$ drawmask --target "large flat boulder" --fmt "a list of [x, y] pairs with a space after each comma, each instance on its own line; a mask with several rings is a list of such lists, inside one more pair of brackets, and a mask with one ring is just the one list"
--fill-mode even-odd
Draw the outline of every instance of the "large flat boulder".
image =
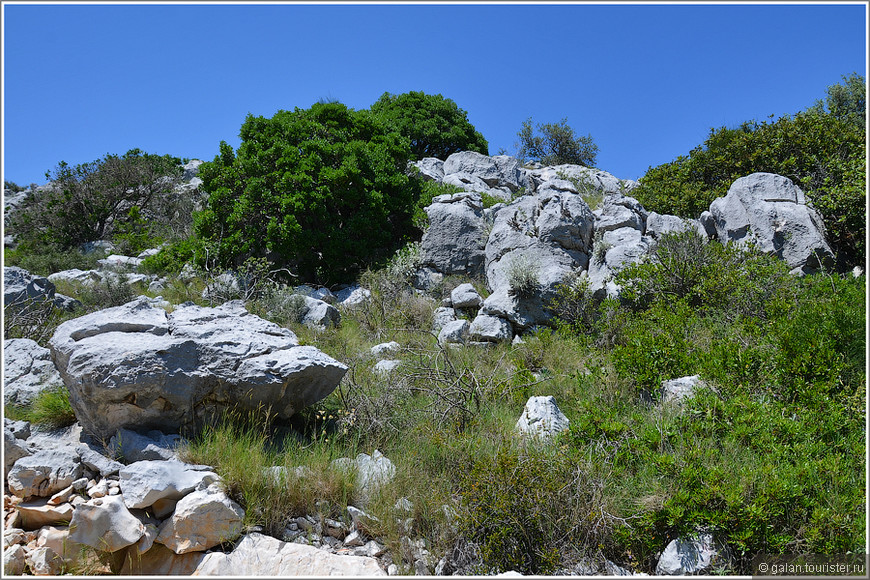
[[59, 326], [50, 342], [53, 359], [70, 393], [70, 401], [84, 430], [97, 437], [109, 437], [122, 428], [144, 431], [155, 429], [167, 433], [185, 433], [213, 420], [229, 407], [252, 411], [265, 405], [284, 419], [332, 392], [348, 368], [313, 347], [300, 347], [295, 333], [247, 312], [241, 302], [230, 302], [215, 308], [200, 307], [188, 302], [168, 313], [144, 296], [129, 303], [76, 318]]

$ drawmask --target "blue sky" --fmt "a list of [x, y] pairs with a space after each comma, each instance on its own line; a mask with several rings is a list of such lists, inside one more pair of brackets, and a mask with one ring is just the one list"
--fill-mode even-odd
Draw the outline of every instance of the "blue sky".
[[712, 128], [795, 113], [824, 96], [825, 89], [855, 70], [866, 77], [866, 4], [857, 2], [838, 4], [578, 4], [337, 5], [69, 4], [40, 5], [9, 2], [3, 4], [3, 178], [20, 184], [45, 183], [44, 174], [62, 160], [76, 165], [136, 147], [151, 153], [212, 160], [222, 139], [237, 147], [239, 129], [247, 114], [270, 116], [280, 109], [307, 108], [321, 98], [336, 99], [356, 109], [368, 108], [383, 92], [400, 93], [416, 90], [452, 98], [490, 143], [490, 154], [515, 151], [516, 134], [525, 118], [552, 123], [564, 118], [579, 134], [591, 134], [599, 148], [598, 167], [620, 178], [634, 179], [702, 143]]

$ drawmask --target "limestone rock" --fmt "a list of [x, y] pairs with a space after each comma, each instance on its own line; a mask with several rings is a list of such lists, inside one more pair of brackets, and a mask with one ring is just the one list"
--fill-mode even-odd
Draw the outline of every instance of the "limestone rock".
[[451, 301], [454, 308], [478, 308], [482, 305], [483, 300], [472, 284], [468, 283], [463, 283], [456, 287], [451, 293]]
[[208, 485], [218, 480], [218, 475], [199, 466], [193, 466], [177, 461], [141, 461], [128, 465], [119, 471], [119, 480], [125, 504], [130, 508], [147, 508], [161, 499], [179, 500], [201, 485]]
[[694, 395], [699, 388], [705, 386], [699, 375], [692, 375], [662, 382], [662, 391], [661, 400], [663, 404], [673, 403], [678, 404], [684, 400]]
[[31, 501], [22, 502], [16, 505], [22, 528], [28, 530], [36, 530], [46, 526], [69, 522], [73, 514], [74, 510], [73, 506], [68, 503], [63, 503], [59, 505], [51, 505], [45, 497]]
[[373, 366], [373, 370], [377, 373], [384, 375], [388, 374], [395, 370], [402, 365], [402, 360], [381, 360]]
[[454, 344], [460, 344], [464, 343], [468, 336], [470, 325], [469, 321], [462, 319], [448, 322], [442, 327], [438, 335], [438, 342], [442, 345], [453, 343]]
[[689, 575], [707, 572], [715, 565], [725, 563], [728, 557], [726, 550], [717, 545], [712, 535], [708, 533], [698, 533], [686, 538], [677, 538], [669, 543], [660, 557], [655, 571], [656, 575]]
[[241, 533], [244, 510], [232, 500], [216, 485], [212, 485], [205, 489], [193, 492], [178, 501], [174, 514], [161, 525], [157, 536], [154, 541], [164, 544], [178, 554], [196, 551], [204, 551], [226, 541], [234, 540]]
[[430, 224], [421, 241], [421, 262], [434, 268], [444, 274], [463, 274], [474, 276], [483, 273], [486, 239], [486, 229], [483, 217], [482, 197], [477, 193], [460, 192], [456, 194], [439, 196], [433, 199], [433, 203], [425, 208]]
[[379, 576], [386, 575], [375, 559], [355, 556], [338, 556], [313, 547], [294, 543], [288, 543], [257, 533], [252, 533], [243, 537], [231, 553], [212, 552], [205, 555], [193, 575], [264, 576]]
[[27, 566], [25, 548], [20, 544], [15, 544], [3, 550], [3, 574], [6, 576], [16, 576], [23, 575]]
[[786, 177], [769, 173], [754, 173], [734, 181], [725, 197], [714, 200], [710, 206], [719, 241], [723, 243], [755, 241], [761, 250], [775, 255], [784, 260], [795, 272], [809, 273], [823, 266], [831, 266], [835, 263], [833, 253], [825, 238], [822, 218], [815, 209], [807, 205], [804, 192]]
[[3, 348], [4, 362], [4, 401], [6, 405], [29, 405], [42, 390], [64, 386], [61, 377], [54, 365], [49, 350], [40, 346], [32, 339], [18, 338], [5, 340]]
[[401, 348], [400, 344], [394, 341], [390, 341], [392, 342], [382, 343], [371, 347], [370, 351], [373, 356], [379, 357], [383, 355], [392, 354], [398, 352]]
[[72, 482], [80, 477], [83, 471], [78, 454], [68, 448], [38, 450], [31, 455], [23, 457], [17, 460], [10, 470], [7, 479], [9, 489], [14, 495], [26, 499], [32, 497], [48, 497], [72, 484]]
[[168, 460], [176, 457], [175, 449], [182, 439], [177, 435], [166, 435], [159, 431], [153, 430], [144, 435], [132, 430], [121, 428], [109, 441], [109, 449], [115, 456], [121, 458], [128, 463], [152, 460]]
[[162, 544], [156, 543], [143, 553], [139, 553], [136, 545], [126, 548], [123, 552], [119, 571], [120, 575], [129, 576], [133, 575], [176, 576], [190, 576], [195, 572], [205, 555], [201, 552], [192, 552], [179, 555]]
[[356, 307], [368, 302], [371, 298], [371, 292], [367, 289], [361, 287], [357, 285], [353, 285], [339, 291], [335, 294], [339, 305], [346, 307]]
[[3, 455], [4, 461], [4, 480], [8, 475], [9, 471], [18, 459], [25, 457], [31, 454], [23, 441], [16, 438], [12, 430], [8, 428], [4, 428], [4, 451]]
[[523, 412], [516, 425], [516, 429], [524, 434], [546, 441], [569, 428], [569, 420], [558, 408], [555, 398], [551, 396], [530, 397], [527, 402]]
[[347, 368], [313, 347], [299, 347], [297, 337], [290, 331], [248, 313], [241, 302], [229, 302], [215, 308], [200, 307], [190, 303], [180, 305], [170, 315], [143, 296], [125, 305], [100, 311], [71, 320], [59, 326], [50, 342], [52, 354], [65, 383], [70, 387], [70, 401], [83, 428], [93, 435], [108, 437], [123, 427], [146, 431], [154, 429], [169, 433], [191, 431], [198, 424], [211, 422], [226, 408], [256, 409], [261, 403], [269, 406], [282, 418], [288, 418], [302, 408], [324, 397], [336, 387]]
[[138, 541], [145, 532], [145, 525], [135, 516], [130, 512], [121, 496], [107, 496], [88, 501], [75, 509], [70, 525], [71, 532], [69, 536], [70, 541], [89, 546], [102, 551], [115, 552]]
[[484, 314], [478, 314], [469, 327], [469, 335], [472, 340], [490, 342], [508, 342], [512, 340], [514, 335], [512, 328], [509, 322], [501, 318]]
[[449, 323], [457, 320], [455, 311], [452, 307], [439, 306], [433, 313], [433, 332], [439, 332]]

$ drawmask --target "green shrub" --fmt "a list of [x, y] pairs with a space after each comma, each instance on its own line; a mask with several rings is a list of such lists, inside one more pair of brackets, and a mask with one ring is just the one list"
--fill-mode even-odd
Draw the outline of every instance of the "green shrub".
[[80, 249], [69, 249], [63, 250], [53, 246], [36, 243], [30, 243], [24, 242], [14, 249], [4, 251], [4, 262], [6, 266], [18, 266], [36, 275], [45, 276], [65, 270], [74, 269], [89, 270], [98, 268], [98, 259], [104, 257], [104, 253], [96, 252], [85, 254]]
[[519, 256], [514, 256], [508, 265], [506, 275], [509, 286], [509, 293], [514, 296], [523, 297], [530, 297], [535, 295], [540, 289], [539, 273], [538, 265], [533, 262], [526, 256], [521, 255]]
[[406, 173], [410, 152], [407, 140], [385, 127], [369, 112], [352, 110], [339, 103], [318, 103], [306, 110], [280, 111], [271, 118], [248, 116], [241, 127], [241, 144], [237, 152], [222, 141], [220, 155], [200, 166], [201, 188], [210, 195], [204, 210], [196, 216], [195, 230], [202, 239], [214, 243], [216, 264], [227, 269], [251, 257], [267, 257], [279, 267], [291, 269], [302, 280], [325, 284], [346, 280], [372, 263], [386, 257], [415, 235], [411, 218], [414, 204], [419, 197], [418, 182]]
[[522, 129], [518, 132], [519, 144], [517, 155], [520, 159], [530, 159], [548, 166], [564, 164], [574, 164], [589, 167], [594, 167], [598, 149], [591, 135], [581, 136], [576, 135], [573, 128], [568, 125], [566, 117], [557, 123], [538, 124], [537, 129], [542, 133], [535, 136], [531, 118], [523, 122]]
[[77, 420], [69, 400], [69, 393], [65, 386], [49, 389], [39, 393], [25, 413], [25, 419], [33, 423], [53, 428], [59, 428], [71, 425]]
[[488, 155], [488, 144], [486, 140], [468, 120], [466, 111], [458, 107], [455, 102], [439, 94], [428, 95], [420, 91], [412, 91], [399, 95], [384, 93], [369, 109], [386, 125], [410, 141], [413, 159], [418, 160], [427, 157], [433, 157], [444, 160], [453, 153], [464, 151], [473, 151]]
[[130, 213], [133, 207], [147, 209], [165, 198], [170, 198], [181, 177], [180, 160], [167, 155], [161, 156], [144, 153], [138, 149], [133, 149], [121, 156], [110, 154], [93, 162], [72, 166], [62, 161], [53, 171], [47, 172], [46, 177], [51, 182], [49, 186], [35, 191], [11, 217], [10, 229], [20, 241], [29, 241], [65, 249], [75, 248], [84, 243], [109, 238], [121, 225], [139, 217], [138, 212]]
[[459, 524], [462, 533], [480, 546], [484, 574], [513, 570], [526, 575], [550, 575], [556, 573], [564, 554], [589, 544], [591, 521], [594, 517], [590, 503], [591, 494], [586, 479], [578, 467], [564, 456], [529, 447], [520, 449], [502, 448], [493, 456], [476, 457], [462, 485], [462, 508]]

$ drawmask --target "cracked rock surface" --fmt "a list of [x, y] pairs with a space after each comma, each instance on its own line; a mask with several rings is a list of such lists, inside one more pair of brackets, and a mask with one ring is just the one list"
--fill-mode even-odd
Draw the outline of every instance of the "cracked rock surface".
[[122, 428], [150, 429], [184, 433], [217, 417], [224, 408], [235, 407], [252, 410], [267, 402], [280, 418], [288, 418], [301, 409], [325, 397], [338, 385], [347, 367], [315, 348], [299, 346], [295, 333], [247, 312], [241, 302], [229, 302], [214, 308], [202, 307], [186, 302], [168, 313], [147, 297], [140, 297], [124, 305], [99, 311], [66, 322], [58, 327], [50, 343], [52, 357], [70, 393], [70, 400], [84, 431], [99, 437], [113, 434]]

